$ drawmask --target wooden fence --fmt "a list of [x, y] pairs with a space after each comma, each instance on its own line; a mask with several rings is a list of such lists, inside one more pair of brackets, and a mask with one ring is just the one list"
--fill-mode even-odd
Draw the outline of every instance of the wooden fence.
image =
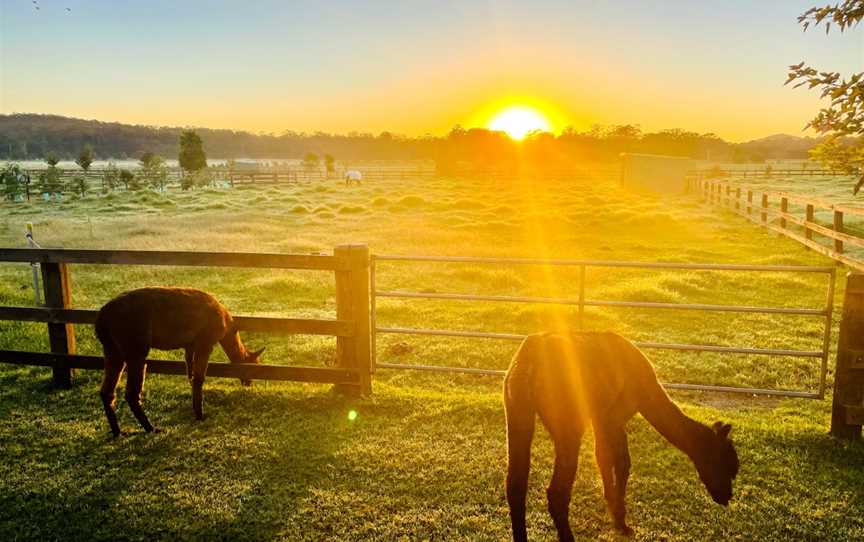
[[[55, 386], [66, 387], [72, 384], [73, 369], [103, 369], [103, 357], [76, 354], [74, 324], [94, 324], [98, 311], [72, 308], [71, 265], [76, 264], [129, 265], [156, 265], [299, 269], [329, 271], [335, 272], [337, 319], [304, 319], [240, 316], [235, 319], [241, 330], [275, 334], [302, 334], [335, 336], [337, 340], [337, 357], [335, 367], [309, 367], [273, 365], [210, 363], [207, 376], [267, 380], [287, 380], [338, 384], [345, 392], [365, 394], [371, 393], [369, 251], [365, 245], [344, 245], [335, 248], [333, 255], [307, 255], [101, 250], [31, 249], [0, 248], [0, 262], [39, 262], [46, 307], [0, 306], [0, 320], [47, 323], [50, 352], [0, 350], [0, 362], [52, 367]], [[147, 359], [148, 371], [155, 373], [186, 375], [185, 362]]]
[[833, 170], [817, 168], [815, 169], [806, 169], [802, 168], [794, 169], [789, 168], [775, 169], [768, 166], [761, 169], [727, 169], [701, 170], [697, 172], [697, 175], [706, 176], [706, 175], [744, 177], [759, 177], [764, 178], [779, 177], [802, 176], [812, 177], [821, 176], [842, 176], [847, 174]]
[[[339, 167], [330, 173], [321, 168], [305, 168], [301, 167], [276, 169], [271, 168], [251, 169], [229, 169], [222, 167], [212, 167], [207, 170], [213, 178], [228, 180], [232, 182], [276, 182], [280, 183], [314, 181], [343, 180], [348, 169], [356, 169], [363, 174], [364, 179], [373, 180], [399, 180], [428, 179], [436, 174], [434, 167], [367, 167], [363, 166], [351, 167]], [[67, 169], [58, 169], [60, 178], [66, 181], [76, 177], [83, 177], [90, 181], [102, 182], [107, 171], [103, 169], [92, 169], [87, 171]], [[179, 182], [184, 172], [178, 168], [167, 168], [167, 182]], [[25, 171], [34, 182], [45, 169], [29, 169]], [[133, 174], [140, 171], [132, 169]]]
[[[701, 176], [695, 176], [688, 179], [687, 189], [691, 193], [700, 194], [704, 200], [710, 204], [722, 207], [742, 216], [755, 223], [792, 239], [824, 255], [859, 271], [864, 271], [864, 260], [846, 253], [846, 245], [864, 248], [864, 238], [844, 231], [844, 217], [848, 215], [864, 217], [864, 208], [847, 206], [795, 193], [769, 190], [719, 179], [708, 179]], [[832, 222], [826, 225], [817, 222], [815, 216], [817, 210], [832, 213]], [[790, 212], [790, 204], [798, 206], [803, 212], [803, 217]], [[814, 234], [829, 239], [830, 245], [823, 244], [814, 239]], [[799, 226], [801, 231], [791, 229], [792, 224]]]
[[245, 183], [277, 183], [343, 180], [348, 169], [355, 169], [361, 172], [364, 180], [376, 181], [393, 180], [421, 180], [430, 178], [435, 175], [434, 169], [383, 168], [379, 169], [359, 167], [357, 168], [341, 168], [329, 173], [323, 170], [302, 168], [279, 170], [224, 170], [216, 169], [211, 172], [219, 178], [229, 180], [230, 184]]

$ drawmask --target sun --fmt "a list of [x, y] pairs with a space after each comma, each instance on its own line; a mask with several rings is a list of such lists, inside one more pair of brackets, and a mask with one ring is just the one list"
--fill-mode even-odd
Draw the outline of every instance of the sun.
[[538, 110], [527, 106], [510, 106], [494, 115], [488, 123], [488, 128], [492, 130], [505, 132], [512, 138], [516, 140], [523, 140], [528, 133], [536, 130], [543, 131], [550, 131], [550, 124], [546, 117]]

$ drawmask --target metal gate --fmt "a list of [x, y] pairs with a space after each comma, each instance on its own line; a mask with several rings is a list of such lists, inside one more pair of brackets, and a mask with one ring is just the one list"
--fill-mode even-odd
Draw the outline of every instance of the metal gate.
[[[468, 257], [438, 257], [395, 255], [372, 255], [371, 260], [371, 319], [373, 368], [398, 369], [504, 376], [504, 370], [379, 362], [377, 354], [377, 334], [396, 334], [489, 339], [521, 341], [526, 335], [477, 331], [391, 327], [379, 327], [377, 323], [377, 298], [425, 299], [567, 305], [578, 306], [577, 328], [582, 329], [585, 307], [620, 307], [744, 313], [763, 313], [812, 316], [824, 320], [822, 348], [816, 351], [688, 344], [672, 344], [652, 342], [634, 342], [639, 348], [687, 351], [817, 358], [821, 360], [818, 391], [787, 390], [681, 383], [663, 383], [666, 388], [744, 393], [819, 399], [824, 398], [826, 375], [830, 344], [835, 278], [835, 267], [776, 265], [649, 263], [620, 261]], [[813, 273], [828, 275], [825, 305], [818, 308], [800, 308], [672, 303], [587, 299], [585, 295], [585, 268], [614, 268], [682, 270]], [[381, 261], [400, 262], [415, 262], [466, 263], [514, 266], [567, 266], [579, 269], [578, 297], [574, 299], [542, 297], [413, 292], [409, 291], [379, 291], [376, 282], [376, 264]]]

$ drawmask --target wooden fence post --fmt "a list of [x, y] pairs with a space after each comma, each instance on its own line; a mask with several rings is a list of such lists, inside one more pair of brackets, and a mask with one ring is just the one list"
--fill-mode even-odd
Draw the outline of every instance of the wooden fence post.
[[725, 186], [725, 199], [724, 204], [727, 208], [730, 205], [731, 201], [731, 188], [728, 182]]
[[761, 220], [763, 223], [767, 222], [768, 195], [765, 193], [763, 193], [761, 199], [761, 205], [762, 209], [761, 216]]
[[752, 213], [752, 206], [753, 194], [752, 190], [747, 189], [747, 213], [749, 217]]
[[[780, 208], [781, 213], [788, 213], [788, 197], [781, 197]], [[786, 228], [786, 224], [787, 222], [785, 216], [781, 216], [780, 221], [780, 227], [784, 229]]]
[[[835, 232], [842, 233], [843, 231], [843, 212], [835, 210], [833, 217], [833, 228]], [[843, 252], [843, 241], [836, 239], [834, 241], [834, 249], [838, 254]]]
[[[807, 204], [805, 212], [805, 222], [813, 222], [814, 218], [814, 208], [813, 204]], [[805, 229], [804, 233], [807, 240], [812, 240], [812, 231], [805, 223]]]
[[338, 366], [359, 371], [359, 386], [339, 386], [340, 391], [355, 395], [368, 395], [372, 392], [371, 381], [372, 364], [371, 347], [371, 299], [369, 281], [369, 269], [370, 261], [369, 250], [366, 245], [340, 245], [334, 249], [334, 255], [349, 263], [348, 271], [336, 271], [336, 287], [337, 319], [354, 321], [354, 336], [337, 338], [337, 352]]
[[735, 204], [735, 209], [738, 210], [740, 209], [741, 201], [741, 189], [740, 187], [736, 187], [736, 192], [735, 199], [736, 197]]
[[[71, 286], [67, 264], [47, 262], [41, 264], [41, 270], [45, 302], [46, 306], [52, 308], [69, 308], [71, 304]], [[51, 353], [73, 354], [77, 351], [73, 324], [54, 323], [48, 323], [48, 330]], [[53, 383], [55, 387], [66, 388], [71, 387], [73, 372], [71, 368], [54, 366], [52, 370], [53, 374]]]
[[860, 439], [864, 417], [864, 274], [848, 273], [837, 353], [830, 434], [836, 437], [853, 440]]

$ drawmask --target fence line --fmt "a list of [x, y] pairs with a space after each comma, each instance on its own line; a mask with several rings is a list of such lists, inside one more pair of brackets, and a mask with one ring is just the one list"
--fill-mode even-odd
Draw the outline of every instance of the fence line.
[[[864, 238], [844, 231], [844, 215], [864, 216], [864, 208], [854, 207], [783, 191], [766, 190], [749, 185], [714, 179], [708, 179], [698, 175], [687, 179], [688, 192], [699, 194], [707, 203], [724, 208], [770, 230], [790, 238], [817, 252], [859, 271], [864, 271], [864, 260], [845, 253], [845, 244], [864, 247]], [[830, 227], [815, 222], [816, 209], [832, 212], [832, 221]], [[789, 212], [790, 202], [804, 207], [804, 218]], [[813, 240], [814, 233], [832, 240], [832, 245], [828, 246]], [[789, 229], [790, 223], [801, 227], [803, 235]], [[776, 207], [771, 207], [772, 201]]]
[[[489, 339], [519, 341], [526, 335], [460, 330], [384, 327], [377, 324], [377, 297], [478, 302], [541, 303], [578, 306], [578, 328], [583, 328], [584, 307], [623, 307], [656, 310], [686, 310], [809, 316], [824, 319], [822, 349], [813, 350], [648, 342], [635, 342], [640, 348], [698, 352], [819, 358], [821, 362], [818, 392], [684, 383], [666, 383], [669, 388], [706, 390], [816, 398], [824, 397], [832, 318], [835, 268], [813, 266], [669, 263], [550, 259], [407, 256], [401, 255], [370, 256], [367, 246], [338, 246], [332, 255], [316, 255], [104, 250], [28, 249], [0, 248], [0, 262], [39, 263], [46, 307], [0, 306], [0, 320], [40, 322], [47, 325], [51, 352], [25, 352], [0, 348], [0, 362], [53, 367], [55, 385], [71, 385], [72, 368], [97, 369], [103, 367], [101, 357], [77, 355], [73, 325], [92, 325], [99, 311], [72, 308], [70, 267], [76, 264], [118, 265], [160, 265], [300, 269], [331, 271], [336, 275], [336, 319], [296, 319], [237, 315], [236, 320], [241, 330], [275, 334], [311, 334], [337, 337], [337, 367], [290, 367], [275, 365], [211, 364], [211, 376], [251, 379], [294, 380], [340, 384], [347, 391], [371, 393], [371, 378], [376, 368], [417, 370], [501, 376], [502, 370], [388, 363], [376, 360], [378, 333]], [[585, 296], [585, 269], [598, 267], [746, 272], [791, 272], [828, 275], [826, 303], [822, 308], [640, 302], [590, 299]], [[532, 296], [486, 295], [377, 290], [376, 268], [379, 261], [414, 263], [480, 263], [490, 265], [566, 266], [577, 269], [580, 277], [575, 299]], [[185, 374], [184, 363], [165, 360], [148, 360], [152, 373]]]
[[[824, 398], [832, 321], [835, 275], [835, 267], [773, 265], [709, 264], [688, 264], [586, 260], [411, 256], [407, 255], [373, 255], [371, 263], [372, 327], [372, 357], [374, 366], [380, 368], [491, 375], [503, 375], [505, 371], [416, 364], [397, 364], [377, 361], [377, 333], [490, 339], [516, 341], [523, 340], [526, 335], [520, 334], [455, 330], [390, 327], [377, 326], [377, 297], [415, 299], [424, 299], [574, 305], [578, 307], [577, 328], [583, 328], [584, 307], [596, 306], [748, 313], [761, 313], [818, 316], [824, 320], [822, 347], [817, 351], [690, 344], [674, 344], [650, 342], [634, 342], [639, 348], [741, 354], [820, 358], [819, 388], [817, 393], [795, 390], [779, 390], [695, 384], [669, 383], [664, 385], [670, 388], [706, 390], [813, 398]], [[750, 306], [593, 300], [585, 298], [585, 271], [586, 267], [734, 271], [822, 273], [829, 276], [825, 305], [821, 308], [754, 307]], [[578, 267], [580, 279], [577, 299], [548, 298], [544, 297], [412, 292], [378, 290], [376, 268], [379, 261], [426, 263], [478, 263], [494, 265], [525, 265]]]
[[[238, 315], [235, 320], [241, 330], [273, 334], [303, 334], [335, 336], [337, 343], [336, 367], [320, 367], [211, 363], [208, 367], [208, 376], [249, 379], [306, 381], [338, 384], [349, 393], [371, 393], [371, 356], [369, 348], [369, 251], [365, 245], [344, 245], [335, 248], [333, 256], [317, 255], [108, 250], [18, 249], [0, 248], [0, 262], [38, 262], [41, 269], [46, 303], [45, 307], [0, 306], [0, 320], [47, 323], [51, 352], [34, 352], [0, 349], [0, 362], [53, 367], [55, 386], [71, 386], [72, 369], [102, 369], [102, 357], [77, 355], [73, 324], [94, 324], [99, 311], [71, 308], [72, 288], [70, 266], [75, 264], [124, 265], [163, 265], [294, 269], [330, 271], [335, 273], [337, 319], [301, 319], [248, 316]], [[187, 374], [184, 362], [147, 359], [148, 370], [155, 373]]]
[[698, 175], [707, 176], [705, 175], [718, 174], [745, 177], [759, 177], [768, 178], [776, 176], [784, 177], [791, 176], [841, 176], [846, 174], [834, 170], [818, 168], [819, 169], [805, 169], [801, 168], [795, 169], [788, 168], [780, 169], [774, 169], [769, 167], [761, 169], [721, 169], [713, 170], [709, 169], [699, 170], [695, 172]]

